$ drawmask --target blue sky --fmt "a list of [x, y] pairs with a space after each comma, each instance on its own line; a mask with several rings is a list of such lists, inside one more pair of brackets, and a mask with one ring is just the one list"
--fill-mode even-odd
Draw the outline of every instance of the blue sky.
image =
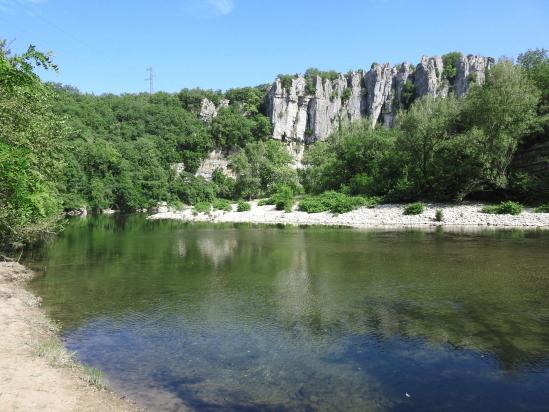
[[514, 57], [525, 49], [540, 47], [549, 48], [549, 0], [457, 0], [453, 1], [405, 0], [158, 0], [0, 0], [0, 37], [12, 42], [10, 48], [15, 52], [21, 52], [30, 42], [43, 51], [52, 50], [60, 70], [60, 74], [40, 73], [44, 79], [74, 85], [83, 91], [96, 93], [111, 92], [116, 93], [144, 91], [148, 89], [146, 68], [152, 66], [155, 71], [155, 90], [177, 91], [185, 87], [223, 89], [271, 82], [277, 74], [303, 72], [308, 66], [341, 71], [369, 67], [372, 61], [398, 63], [405, 60], [416, 64], [422, 54], [434, 55], [456, 50], [466, 53]]

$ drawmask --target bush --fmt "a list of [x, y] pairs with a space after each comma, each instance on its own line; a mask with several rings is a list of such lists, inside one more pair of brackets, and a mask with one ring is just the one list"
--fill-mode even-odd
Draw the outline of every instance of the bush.
[[425, 208], [424, 204], [420, 202], [415, 202], [417, 203], [412, 203], [407, 205], [404, 210], [403, 214], [406, 215], [418, 215], [424, 212]]
[[291, 212], [294, 202], [294, 195], [293, 191], [290, 187], [285, 185], [281, 185], [276, 192], [269, 200], [270, 204], [274, 204], [277, 210], [283, 210], [286, 212]]
[[211, 211], [211, 207], [212, 207], [211, 203], [207, 202], [199, 202], [194, 205], [194, 212], [199, 213], [210, 213]]
[[298, 209], [299, 211], [303, 211], [309, 213], [318, 213], [323, 212], [329, 210], [329, 208], [322, 200], [320, 196], [315, 197], [308, 197], [303, 199], [299, 202]]
[[229, 200], [223, 199], [218, 199], [214, 200], [213, 205], [212, 205], [214, 210], [230, 211], [232, 210], [231, 203]]
[[251, 210], [251, 206], [249, 203], [242, 200], [239, 200], [237, 206], [237, 212], [242, 212], [249, 211]]
[[258, 201], [258, 206], [263, 206], [270, 205], [274, 204], [271, 198], [265, 198], [267, 199], [262, 199]]
[[486, 206], [481, 209], [482, 213], [497, 214], [504, 214], [517, 215], [521, 213], [523, 209], [522, 205], [519, 203], [511, 201], [501, 202], [499, 205], [492, 205]]
[[190, 173], [184, 172], [177, 178], [176, 178], [173, 186], [173, 190], [179, 199], [186, 204], [193, 205], [202, 202], [212, 203], [215, 199], [217, 194], [217, 186], [213, 183], [201, 177], [196, 177]]
[[298, 208], [298, 210], [310, 213], [316, 213], [328, 211], [337, 214], [346, 213], [362, 206], [373, 207], [379, 202], [379, 198], [375, 197], [370, 198], [361, 196], [350, 196], [340, 193], [332, 191], [328, 191], [319, 196], [309, 197], [300, 201]]
[[435, 215], [435, 220], [438, 222], [442, 222], [444, 217], [442, 209], [437, 209]]
[[549, 203], [546, 203], [541, 205], [536, 208], [535, 207], [535, 212], [538, 213], [549, 213]]

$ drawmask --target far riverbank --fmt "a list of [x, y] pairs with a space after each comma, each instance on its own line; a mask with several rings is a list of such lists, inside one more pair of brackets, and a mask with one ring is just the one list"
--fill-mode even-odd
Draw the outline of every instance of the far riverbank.
[[[459, 204], [427, 204], [424, 212], [418, 215], [403, 215], [405, 204], [389, 204], [379, 205], [373, 208], [363, 207], [347, 213], [336, 215], [328, 212], [316, 213], [308, 213], [295, 210], [288, 213], [276, 210], [274, 205], [258, 206], [257, 201], [251, 201], [251, 211], [237, 212], [235, 203], [230, 211], [213, 211], [209, 213], [196, 213], [190, 207], [177, 211], [165, 211], [151, 215], [148, 219], [169, 219], [193, 222], [235, 223], [275, 224], [341, 226], [360, 228], [390, 227], [394, 228], [446, 226], [451, 227], [527, 228], [549, 229], [549, 213], [535, 213], [533, 209], [527, 207], [520, 215], [502, 215], [482, 213], [481, 210], [484, 204], [475, 203]], [[441, 221], [436, 221], [435, 216], [437, 210], [442, 210], [443, 217]]]

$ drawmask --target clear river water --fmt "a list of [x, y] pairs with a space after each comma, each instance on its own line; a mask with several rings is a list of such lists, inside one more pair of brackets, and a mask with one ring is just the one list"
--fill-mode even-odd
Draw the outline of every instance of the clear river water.
[[112, 387], [136, 400], [140, 406], [157, 411], [306, 411], [536, 411], [549, 410], [549, 231], [497, 231], [461, 232], [409, 230], [397, 231], [233, 225], [186, 224], [181, 222], [149, 221], [139, 215], [74, 219], [60, 237], [31, 251], [26, 262], [41, 273], [29, 286], [41, 297], [48, 315], [61, 322], [62, 340], [81, 362], [101, 369]]

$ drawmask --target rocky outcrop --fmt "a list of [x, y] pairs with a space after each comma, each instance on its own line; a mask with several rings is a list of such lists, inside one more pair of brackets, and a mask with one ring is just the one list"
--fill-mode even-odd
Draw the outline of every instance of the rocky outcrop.
[[367, 114], [370, 118], [373, 128], [380, 118], [383, 108], [385, 107], [385, 112], [391, 115], [393, 110], [392, 105], [393, 95], [392, 91], [393, 87], [393, 80], [396, 73], [396, 69], [391, 68], [389, 64], [387, 63], [382, 66], [378, 64], [373, 64], [370, 70], [366, 73], [365, 82], [367, 97]]
[[405, 86], [410, 85], [408, 92], [418, 97], [429, 95], [435, 98], [446, 97], [453, 89], [459, 97], [467, 92], [469, 82], [484, 83], [486, 70], [495, 62], [492, 58], [470, 55], [461, 57], [456, 67], [456, 80], [445, 78], [443, 58], [439, 56], [423, 56], [419, 64], [414, 67], [405, 62], [397, 66], [391, 66], [388, 62], [382, 65], [374, 63], [368, 72], [356, 71], [330, 79], [317, 76], [313, 79], [298, 75], [291, 78], [276, 78], [268, 94], [268, 104], [274, 139], [295, 144], [306, 144], [325, 139], [344, 122], [357, 120], [364, 117], [369, 117], [373, 128], [379, 123], [389, 128], [393, 123], [399, 108], [403, 107]]
[[218, 168], [222, 170], [225, 175], [234, 177], [234, 173], [232, 171], [229, 166], [228, 158], [222, 150], [215, 149], [204, 159], [194, 175], [203, 177], [208, 180], [211, 180], [213, 172]]
[[220, 101], [219, 105], [217, 106], [211, 101], [205, 97], [201, 103], [201, 108], [198, 115], [200, 119], [205, 122], [209, 122], [217, 116], [219, 109], [229, 106], [229, 100], [224, 99]]
[[306, 83], [304, 77], [299, 76], [292, 79], [289, 87], [283, 87], [281, 79], [277, 78], [270, 90], [269, 95], [269, 101], [271, 122], [273, 127], [273, 133], [272, 137], [277, 140], [288, 141], [304, 141], [306, 130], [308, 114], [308, 104], [312, 97], [306, 95], [305, 90]]
[[443, 78], [443, 59], [439, 56], [432, 57], [422, 56], [420, 63], [416, 66], [415, 83], [416, 96], [421, 97], [426, 95], [430, 95], [434, 97], [447, 97], [449, 86], [448, 80]]
[[471, 82], [478, 84], [483, 84], [486, 77], [486, 72], [495, 62], [493, 58], [486, 57], [475, 55], [470, 55], [464, 56], [462, 55], [457, 65], [457, 72], [455, 84], [455, 89], [456, 95], [461, 97], [465, 95]]

